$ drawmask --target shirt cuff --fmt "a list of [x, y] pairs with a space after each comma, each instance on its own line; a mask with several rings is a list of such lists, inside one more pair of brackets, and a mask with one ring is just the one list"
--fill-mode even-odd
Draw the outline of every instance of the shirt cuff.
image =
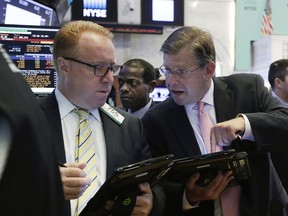
[[246, 115], [244, 114], [240, 114], [236, 115], [239, 116], [243, 117], [245, 125], [245, 129], [244, 133], [241, 137], [242, 140], [246, 140], [255, 141], [254, 136], [252, 132], [251, 126], [249, 121]]
[[185, 194], [185, 190], [184, 189], [183, 198], [183, 203], [182, 201], [183, 205], [183, 210], [188, 210], [190, 209], [199, 207], [200, 201], [195, 202], [195, 205], [193, 202], [193, 206], [192, 204], [191, 206], [187, 199]]

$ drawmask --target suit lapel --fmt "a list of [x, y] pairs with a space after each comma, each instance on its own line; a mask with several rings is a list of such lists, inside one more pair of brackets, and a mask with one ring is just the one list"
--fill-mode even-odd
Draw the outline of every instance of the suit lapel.
[[[175, 133], [179, 141], [179, 147], [182, 147], [184, 151], [187, 155], [185, 156], [189, 156], [201, 154], [197, 141], [195, 137], [193, 129], [190, 123], [185, 110], [184, 106], [181, 106], [177, 105], [171, 98], [169, 105], [169, 109], [171, 113], [169, 119], [170, 125]], [[178, 126], [181, 125], [181, 127]]]
[[63, 138], [61, 122], [59, 110], [58, 105], [55, 94], [54, 90], [53, 93], [42, 100], [45, 100], [41, 102], [41, 106], [46, 116], [49, 123], [52, 134], [53, 134], [54, 146], [58, 160], [65, 164], [66, 160], [66, 156], [64, 148], [64, 142]]
[[118, 139], [120, 131], [119, 129], [119, 125], [117, 124], [109, 117], [99, 109], [99, 114], [100, 112], [101, 119], [103, 126], [104, 133], [106, 145], [107, 165], [107, 172], [106, 176], [108, 177], [113, 172], [115, 168], [114, 167], [115, 164], [118, 164], [117, 159], [118, 158], [114, 156], [116, 155], [120, 155], [118, 154], [120, 151], [118, 142], [120, 141]]
[[228, 88], [227, 84], [218, 78], [214, 78], [214, 103], [216, 115], [216, 121], [219, 122], [225, 121], [232, 118], [235, 118], [234, 114], [230, 111], [233, 110], [235, 110], [234, 105], [234, 93]]

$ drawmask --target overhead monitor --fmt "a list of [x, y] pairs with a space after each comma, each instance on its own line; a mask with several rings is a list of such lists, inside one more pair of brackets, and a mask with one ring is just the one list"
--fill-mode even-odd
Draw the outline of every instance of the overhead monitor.
[[0, 3], [0, 23], [3, 24], [8, 24], [27, 25], [48, 26], [55, 25], [54, 21], [55, 16], [54, 11], [52, 8], [45, 5], [32, 0], [1, 0]]
[[2, 45], [14, 63], [20, 70], [35, 94], [47, 94], [51, 93], [56, 86], [57, 77], [53, 62], [52, 52], [53, 40], [58, 30], [58, 27], [49, 27], [27, 26], [5, 25], [0, 25], [0, 45]]
[[99, 23], [114, 23], [114, 24], [118, 22], [118, 9], [117, 5], [118, 5], [117, 0], [74, 0], [72, 3], [72, 20], [87, 20]]
[[153, 25], [174, 26], [183, 26], [184, 24], [184, 0], [142, 0], [141, 3], [141, 23], [144, 25]]

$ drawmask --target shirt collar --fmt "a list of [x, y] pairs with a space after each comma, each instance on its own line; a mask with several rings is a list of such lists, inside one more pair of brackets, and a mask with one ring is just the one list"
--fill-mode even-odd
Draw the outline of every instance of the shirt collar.
[[[61, 119], [63, 119], [75, 109], [78, 108], [73, 104], [60, 92], [58, 88], [56, 88], [55, 91], [55, 95], [58, 103], [60, 115]], [[98, 109], [95, 109], [90, 111], [90, 113], [94, 116], [97, 121], [101, 122], [100, 114]]]
[[205, 94], [201, 100], [202, 101], [207, 104], [212, 105], [210, 106], [214, 106], [214, 100], [213, 96], [214, 92], [214, 83], [212, 79], [210, 87], [206, 94]]
[[138, 110], [134, 112], [131, 112], [130, 108], [129, 110], [128, 108], [128, 113], [129, 113], [136, 117], [141, 118], [144, 116], [144, 115], [149, 109], [152, 103], [152, 99], [151, 98], [147, 104], [145, 104], [147, 105]]
[[288, 103], [286, 102], [281, 98], [273, 91], [272, 90], [272, 95], [280, 101], [280, 103], [286, 107], [288, 107]]

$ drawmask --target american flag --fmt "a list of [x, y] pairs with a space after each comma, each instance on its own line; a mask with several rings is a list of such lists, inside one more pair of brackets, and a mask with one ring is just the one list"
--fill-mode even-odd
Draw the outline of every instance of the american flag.
[[272, 12], [270, 0], [266, 0], [266, 5], [263, 13], [262, 22], [261, 31], [263, 35], [271, 35], [273, 31], [272, 18]]

